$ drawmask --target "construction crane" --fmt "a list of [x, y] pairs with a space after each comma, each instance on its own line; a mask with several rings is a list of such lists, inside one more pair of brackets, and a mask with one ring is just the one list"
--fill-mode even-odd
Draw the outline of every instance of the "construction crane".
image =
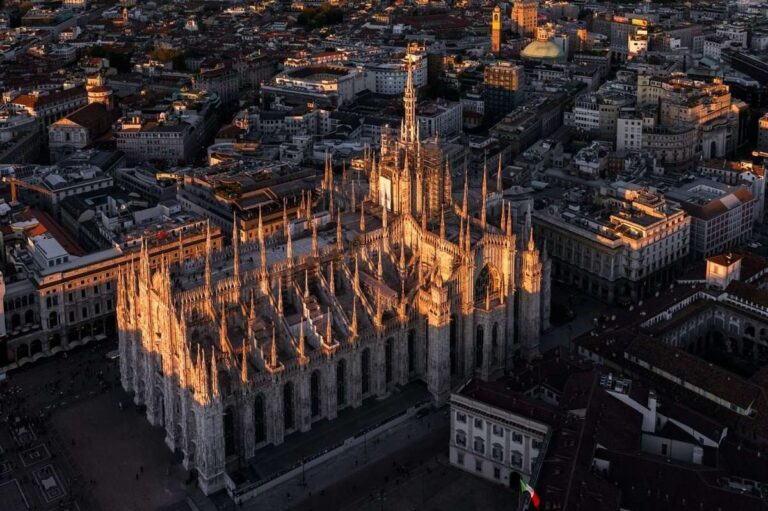
[[43, 187], [24, 181], [12, 176], [3, 176], [2, 181], [10, 185], [11, 195], [11, 202], [17, 202], [17, 187], [21, 187], [27, 189], [40, 193], [49, 197], [53, 197], [53, 192]]

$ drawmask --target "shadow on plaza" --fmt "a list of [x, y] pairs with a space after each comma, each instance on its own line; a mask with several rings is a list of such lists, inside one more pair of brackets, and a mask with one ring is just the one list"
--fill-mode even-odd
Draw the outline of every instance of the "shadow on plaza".
[[69, 454], [79, 469], [102, 510], [118, 511], [152, 510], [167, 507], [184, 500], [193, 487], [186, 484], [190, 481], [187, 471], [183, 469], [180, 458], [166, 447], [162, 428], [151, 426], [137, 408], [133, 406], [130, 396], [120, 389], [114, 389], [109, 392], [58, 410], [53, 415], [51, 420]]

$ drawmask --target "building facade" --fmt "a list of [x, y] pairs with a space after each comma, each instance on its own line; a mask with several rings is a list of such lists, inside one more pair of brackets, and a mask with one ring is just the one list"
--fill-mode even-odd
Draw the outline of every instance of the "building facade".
[[519, 36], [532, 38], [536, 36], [537, 21], [538, 13], [538, 0], [515, 0], [512, 9], [511, 18], [515, 29]]
[[[530, 481], [540, 455], [546, 452], [546, 444], [556, 412], [522, 398], [516, 399], [495, 391], [491, 384], [473, 381], [465, 387], [451, 395], [450, 406], [451, 436], [449, 446], [449, 458], [451, 465], [499, 484], [509, 485], [511, 476], [516, 473], [525, 481]], [[530, 417], [535, 415], [539, 420]]]

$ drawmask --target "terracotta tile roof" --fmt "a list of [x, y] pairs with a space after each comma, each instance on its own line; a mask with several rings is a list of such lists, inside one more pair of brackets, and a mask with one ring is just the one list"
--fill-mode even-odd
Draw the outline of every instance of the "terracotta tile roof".
[[115, 119], [114, 113], [109, 111], [105, 106], [99, 103], [92, 103], [73, 112], [53, 125], [61, 125], [69, 121], [88, 129], [91, 138], [95, 138], [108, 131]]
[[722, 478], [729, 475], [722, 470], [701, 465], [670, 463], [665, 458], [639, 453], [612, 452], [604, 452], [604, 457], [610, 462], [609, 479], [622, 489], [622, 507], [636, 511], [677, 511], [683, 509], [762, 511], [766, 510], [766, 504], [759, 498], [754, 495], [729, 489], [722, 485]]
[[63, 101], [67, 101], [78, 96], [86, 97], [85, 89], [81, 86], [68, 89], [50, 92], [46, 94], [37, 95], [33, 94], [25, 94], [18, 96], [11, 101], [14, 104], [36, 109], [46, 105], [52, 104]]
[[641, 334], [636, 336], [625, 349], [625, 356], [633, 357], [663, 371], [729, 402], [747, 410], [758, 400], [762, 390], [756, 385], [736, 375], [718, 367], [680, 349], [670, 346], [659, 340]]
[[752, 284], [739, 281], [732, 281], [726, 289], [729, 294], [763, 307], [768, 307], [768, 291], [760, 288]]

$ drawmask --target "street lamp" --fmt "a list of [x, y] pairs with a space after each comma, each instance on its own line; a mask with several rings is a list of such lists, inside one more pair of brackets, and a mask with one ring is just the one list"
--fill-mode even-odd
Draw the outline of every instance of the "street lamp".
[[307, 487], [307, 484], [305, 474], [305, 458], [302, 458], [301, 461], [302, 472], [301, 475], [301, 481], [299, 485], [305, 488]]

